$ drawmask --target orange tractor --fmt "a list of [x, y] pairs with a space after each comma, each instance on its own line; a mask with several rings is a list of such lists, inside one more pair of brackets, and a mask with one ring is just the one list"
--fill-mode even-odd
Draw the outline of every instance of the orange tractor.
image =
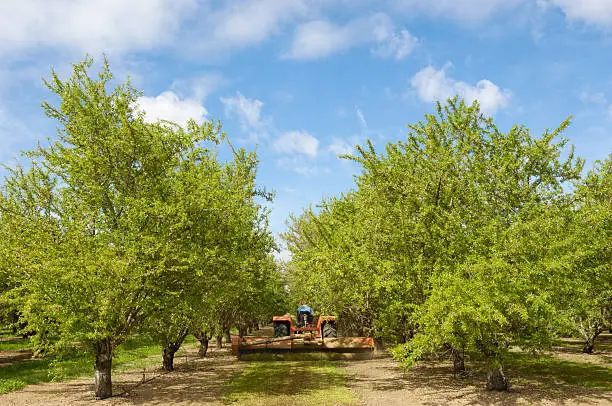
[[273, 317], [274, 337], [232, 337], [232, 354], [243, 360], [254, 359], [368, 359], [373, 358], [374, 348], [373, 338], [368, 337], [339, 337], [335, 316], [323, 315], [318, 316], [310, 315], [304, 315], [299, 313], [296, 320], [288, 314]]

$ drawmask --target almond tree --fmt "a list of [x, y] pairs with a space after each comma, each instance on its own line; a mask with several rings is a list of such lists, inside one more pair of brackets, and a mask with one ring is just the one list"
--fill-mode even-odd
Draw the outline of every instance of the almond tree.
[[568, 310], [567, 314], [575, 330], [584, 340], [583, 353], [593, 353], [596, 338], [612, 323], [612, 155], [603, 161], [598, 161], [595, 166], [578, 186], [576, 193], [577, 206], [573, 214], [574, 221], [563, 232], [559, 233], [559, 240], [563, 242], [565, 266], [563, 275], [568, 282], [562, 291], [560, 300], [566, 304]]
[[561, 161], [560, 156], [567, 142], [558, 136], [570, 124], [568, 119], [556, 129], [534, 138], [524, 126], [514, 126], [507, 132], [499, 131], [492, 119], [481, 114], [477, 102], [469, 107], [456, 97], [443, 104], [437, 103], [435, 114], [428, 114], [423, 121], [410, 125], [407, 140], [387, 144], [384, 154], [378, 154], [370, 141], [350, 158], [362, 166], [362, 172], [356, 179], [356, 191], [325, 204], [318, 214], [306, 213], [294, 223], [287, 239], [295, 259], [289, 266], [293, 277], [292, 290], [308, 284], [307, 277], [326, 287], [312, 293], [329, 306], [333, 303], [327, 293], [337, 291], [350, 299], [380, 335], [395, 334], [397, 339], [409, 342], [396, 348], [395, 355], [408, 366], [427, 353], [448, 349], [459, 373], [464, 368], [463, 351], [480, 352], [489, 363], [488, 387], [503, 390], [509, 388], [501, 366], [511, 343], [530, 348], [541, 348], [553, 339], [555, 304], [551, 281], [554, 270], [546, 261], [550, 254], [534, 236], [535, 224], [544, 224], [551, 219], [546, 208], [568, 205], [562, 184], [579, 178], [582, 162], [570, 151], [567, 159]]
[[49, 146], [41, 146], [26, 154], [26, 165], [12, 169], [4, 185], [1, 211], [2, 219], [14, 231], [2, 245], [14, 249], [9, 255], [17, 273], [18, 287], [13, 293], [21, 298], [23, 316], [38, 336], [47, 335], [60, 343], [81, 342], [90, 347], [95, 355], [95, 394], [98, 399], [112, 396], [111, 373], [113, 350], [155, 310], [159, 300], [159, 280], [165, 281], [164, 291], [168, 292], [180, 289], [183, 277], [192, 275], [183, 266], [189, 255], [183, 250], [172, 252], [166, 248], [179, 231], [168, 226], [175, 220], [173, 186], [186, 167], [207, 157], [201, 144], [216, 145], [223, 139], [218, 126], [210, 121], [200, 125], [191, 120], [185, 128], [162, 122], [147, 124], [142, 113], [134, 109], [140, 93], [129, 82], [112, 87], [113, 77], [106, 60], [95, 78], [88, 74], [94, 60], [87, 58], [74, 66], [72, 76], [63, 81], [54, 71], [45, 83], [56, 98], [56, 104], [46, 101], [43, 106], [46, 115], [58, 122], [58, 135], [49, 139]]

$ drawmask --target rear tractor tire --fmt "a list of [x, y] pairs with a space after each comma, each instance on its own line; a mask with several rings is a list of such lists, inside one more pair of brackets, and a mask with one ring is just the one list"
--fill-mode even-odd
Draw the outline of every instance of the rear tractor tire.
[[337, 336], [337, 330], [334, 324], [330, 323], [326, 323], [323, 327], [323, 336], [326, 338], [336, 338]]
[[278, 323], [280, 324], [275, 324], [274, 329], [274, 337], [276, 338], [281, 337], [285, 337], [290, 335], [289, 331], [289, 327], [287, 324], [283, 323]]

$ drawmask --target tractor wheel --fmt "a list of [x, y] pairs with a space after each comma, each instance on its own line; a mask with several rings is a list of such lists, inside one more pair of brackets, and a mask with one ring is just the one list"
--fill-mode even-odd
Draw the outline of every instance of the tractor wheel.
[[331, 323], [326, 323], [323, 328], [323, 336], [326, 338], [336, 338], [337, 336], [337, 330], [333, 324]]
[[288, 325], [283, 323], [279, 323], [274, 326], [274, 334], [275, 338], [289, 336], [289, 329]]

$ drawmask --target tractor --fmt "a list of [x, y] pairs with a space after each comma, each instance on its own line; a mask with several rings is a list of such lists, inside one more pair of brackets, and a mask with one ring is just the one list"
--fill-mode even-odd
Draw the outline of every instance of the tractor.
[[374, 349], [374, 343], [372, 337], [339, 337], [335, 316], [321, 315], [316, 316], [312, 313], [298, 311], [297, 317], [293, 317], [288, 314], [273, 317], [272, 321], [274, 332], [274, 337], [233, 337], [232, 342], [232, 354], [242, 360], [289, 359], [369, 359], [373, 357]]

